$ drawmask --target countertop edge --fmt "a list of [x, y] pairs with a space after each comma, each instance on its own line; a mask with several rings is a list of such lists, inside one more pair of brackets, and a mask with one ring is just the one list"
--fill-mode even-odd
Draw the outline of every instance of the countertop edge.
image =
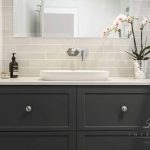
[[150, 85], [150, 79], [140, 79], [140, 80], [132, 78], [122, 77], [113, 77], [106, 81], [44, 81], [39, 78], [41, 77], [20, 77], [16, 79], [0, 79], [0, 85]]

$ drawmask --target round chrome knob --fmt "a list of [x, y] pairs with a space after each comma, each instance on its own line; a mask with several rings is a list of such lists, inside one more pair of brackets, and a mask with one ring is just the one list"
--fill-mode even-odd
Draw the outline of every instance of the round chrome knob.
[[121, 108], [122, 112], [127, 112], [128, 109], [127, 106], [122, 106]]
[[31, 112], [32, 111], [32, 107], [30, 106], [26, 106], [26, 112]]

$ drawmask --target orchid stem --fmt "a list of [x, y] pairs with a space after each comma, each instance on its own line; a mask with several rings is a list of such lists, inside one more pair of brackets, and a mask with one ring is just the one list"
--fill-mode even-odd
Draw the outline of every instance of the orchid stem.
[[137, 48], [135, 36], [133, 25], [133, 22], [131, 22], [131, 27], [133, 36], [134, 44], [135, 52], [137, 52]]
[[141, 50], [143, 50], [143, 29], [141, 29]]
[[147, 45], [147, 37], [146, 35], [145, 46], [146, 48]]

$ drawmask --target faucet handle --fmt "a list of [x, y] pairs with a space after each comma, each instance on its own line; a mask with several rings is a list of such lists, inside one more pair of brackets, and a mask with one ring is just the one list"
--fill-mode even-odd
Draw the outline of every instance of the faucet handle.
[[77, 56], [79, 54], [79, 50], [74, 48], [69, 48], [67, 51], [68, 56]]

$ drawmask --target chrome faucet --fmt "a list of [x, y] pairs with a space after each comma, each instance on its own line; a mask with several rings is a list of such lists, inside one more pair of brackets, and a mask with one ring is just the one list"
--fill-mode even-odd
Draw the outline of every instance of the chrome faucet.
[[73, 48], [69, 48], [67, 51], [68, 56], [76, 56], [80, 53], [78, 49]]
[[87, 49], [75, 48], [69, 48], [67, 51], [68, 56], [78, 56], [80, 53], [80, 55], [82, 59], [83, 62], [86, 55], [87, 56], [89, 51]]
[[82, 62], [84, 59], [84, 50], [81, 50], [81, 52]]

